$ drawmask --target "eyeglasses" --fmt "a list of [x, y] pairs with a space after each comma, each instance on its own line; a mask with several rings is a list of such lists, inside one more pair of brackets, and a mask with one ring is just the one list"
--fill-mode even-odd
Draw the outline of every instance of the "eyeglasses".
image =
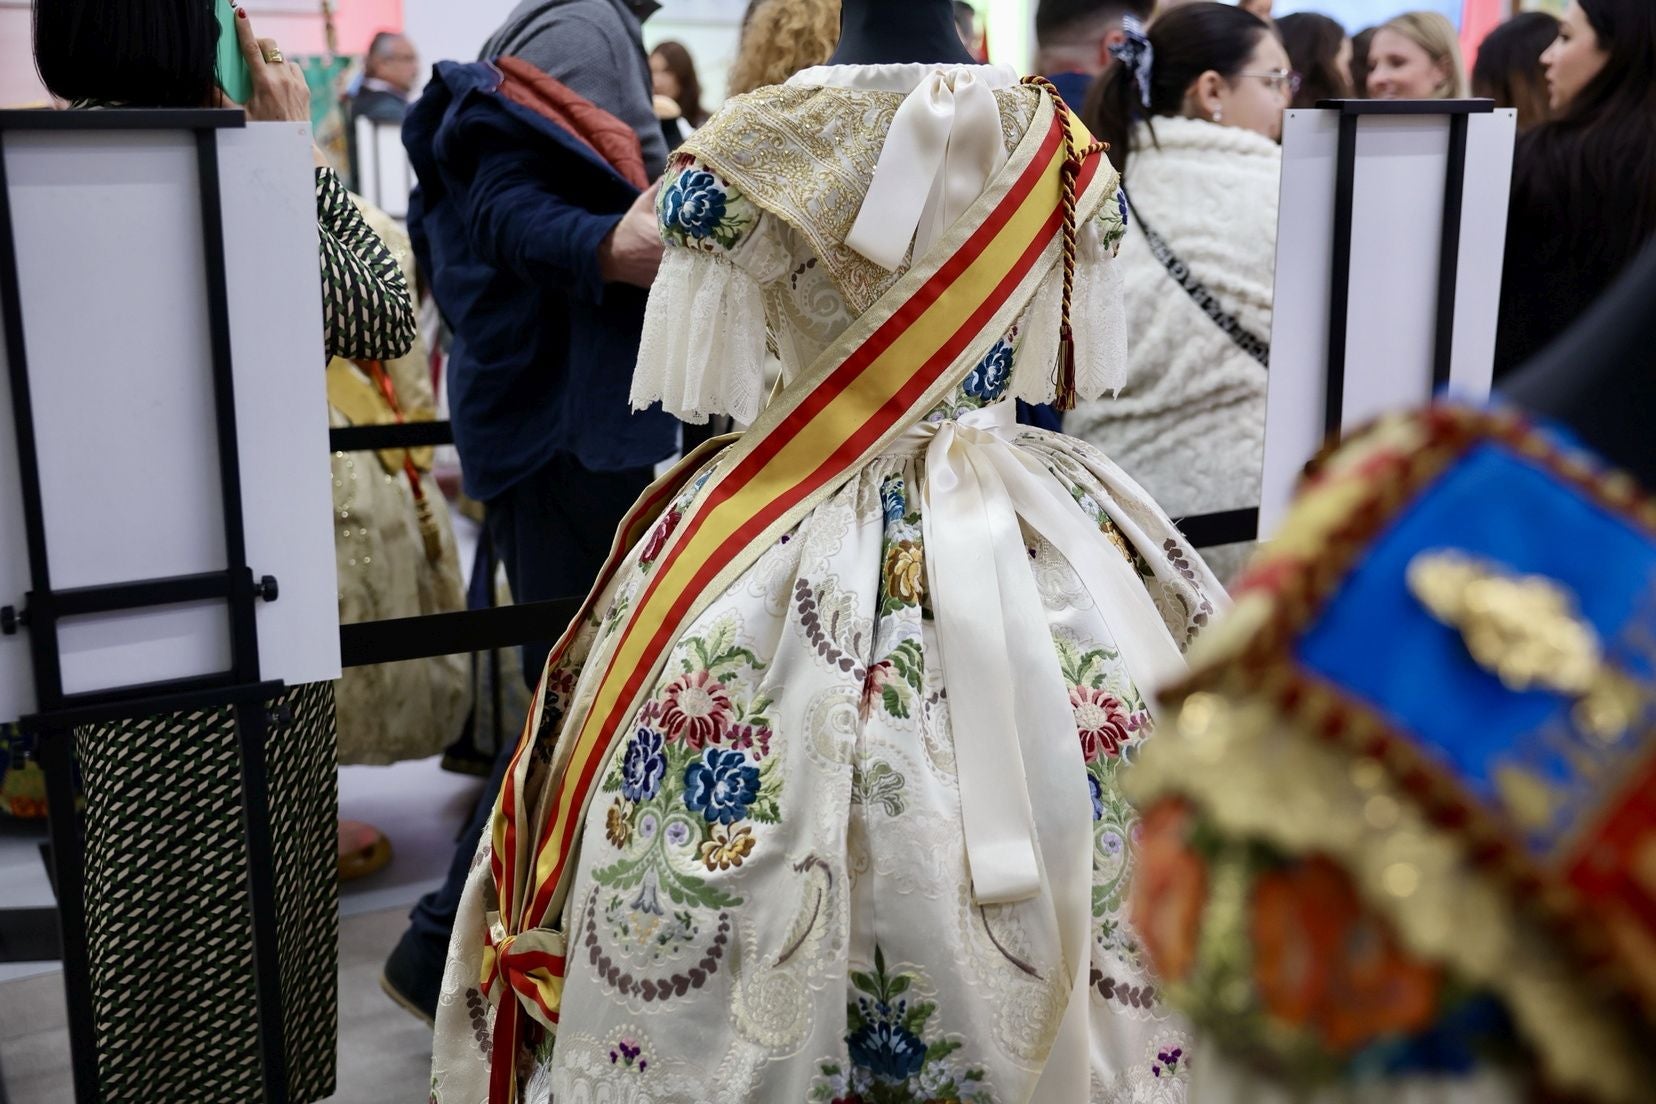
[[1297, 71], [1284, 69], [1277, 69], [1266, 72], [1238, 73], [1238, 77], [1249, 77], [1263, 80], [1271, 89], [1280, 92], [1286, 91], [1289, 96], [1297, 94], [1302, 86], [1302, 77]]

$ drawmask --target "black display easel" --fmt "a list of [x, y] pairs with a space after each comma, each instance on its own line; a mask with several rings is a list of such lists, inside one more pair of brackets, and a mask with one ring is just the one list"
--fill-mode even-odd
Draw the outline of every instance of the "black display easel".
[[[1449, 116], [1450, 126], [1437, 274], [1434, 353], [1432, 378], [1434, 395], [1450, 382], [1469, 116], [1494, 112], [1493, 99], [1452, 99], [1444, 100], [1322, 100], [1315, 108], [1340, 112], [1336, 168], [1333, 242], [1323, 424], [1325, 440], [1333, 443], [1340, 435], [1345, 399], [1347, 325], [1349, 320], [1352, 230], [1358, 126], [1363, 116]], [[1259, 539], [1259, 511], [1257, 506], [1176, 519], [1175, 523], [1197, 549]]]
[[[85, 911], [81, 819], [76, 809], [73, 734], [78, 727], [196, 709], [232, 707], [241, 760], [241, 796], [248, 851], [247, 901], [252, 921], [254, 971], [265, 1103], [286, 1104], [288, 1096], [277, 947], [276, 907], [266, 765], [267, 703], [282, 691], [281, 683], [261, 679], [254, 603], [277, 600], [277, 581], [268, 575], [256, 580], [247, 562], [232, 367], [217, 132], [245, 125], [241, 110], [121, 110], [117, 111], [0, 111], [0, 137], [19, 131], [87, 132], [188, 131], [194, 134], [203, 236], [214, 404], [226, 564], [225, 570], [70, 589], [53, 589], [50, 572], [13, 224], [4, 158], [0, 155], [0, 304], [16, 434], [31, 586], [19, 605], [0, 606], [0, 633], [28, 632], [38, 712], [21, 718], [20, 726], [39, 736], [41, 766], [46, 777], [51, 863], [57, 899], [55, 923], [63, 965], [76, 1104], [97, 1104], [101, 1097]], [[230, 628], [231, 664], [223, 671], [161, 683], [123, 686], [89, 693], [65, 693], [61, 676], [58, 624], [67, 617], [205, 601], [223, 601]], [[14, 948], [33, 958], [51, 947], [52, 910], [0, 910], [0, 961]]]

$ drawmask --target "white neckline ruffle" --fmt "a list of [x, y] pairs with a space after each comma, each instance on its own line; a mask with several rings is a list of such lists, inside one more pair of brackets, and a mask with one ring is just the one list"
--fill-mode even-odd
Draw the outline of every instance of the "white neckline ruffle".
[[911, 93], [934, 73], [943, 73], [951, 82], [955, 73], [970, 73], [980, 82], [993, 89], [1014, 87], [1020, 82], [1019, 74], [1009, 65], [966, 65], [923, 63], [897, 63], [873, 65], [819, 65], [802, 70], [788, 79], [786, 85]]

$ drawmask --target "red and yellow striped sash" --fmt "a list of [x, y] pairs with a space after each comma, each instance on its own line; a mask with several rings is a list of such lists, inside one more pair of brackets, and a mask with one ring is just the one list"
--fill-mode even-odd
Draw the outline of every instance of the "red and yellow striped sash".
[[[492, 1104], [511, 1104], [515, 1088], [516, 1041], [522, 1012], [555, 1030], [564, 977], [563, 937], [555, 931], [573, 874], [587, 803], [620, 733], [624, 732], [682, 632], [763, 550], [957, 386], [984, 347], [1010, 328], [1054, 258], [1064, 218], [1061, 175], [1068, 152], [1064, 120], [1045, 99], [1007, 168], [966, 216], [779, 399], [741, 439], [680, 520], [614, 637], [601, 675], [567, 716], [551, 768], [551, 783], [532, 821], [524, 781], [546, 691], [544, 681], [496, 810], [492, 858], [500, 921], [485, 957], [485, 992], [503, 980], [518, 999], [502, 998], [495, 1028], [491, 1093]], [[1113, 178], [1094, 153], [1083, 163], [1075, 185], [1082, 214], [1094, 211]], [[631, 515], [630, 544], [672, 495], [653, 488]], [[1073, 148], [1086, 150], [1092, 137], [1071, 118]], [[577, 621], [548, 661], [550, 671], [579, 626]], [[606, 572], [612, 576], [625, 554], [620, 540]], [[597, 599], [589, 598], [581, 619], [591, 616]], [[603, 578], [594, 594], [614, 588]]]

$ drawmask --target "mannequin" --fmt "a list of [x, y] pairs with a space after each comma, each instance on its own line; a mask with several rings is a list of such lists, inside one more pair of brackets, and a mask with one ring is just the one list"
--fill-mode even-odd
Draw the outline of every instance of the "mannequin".
[[1656, 346], [1656, 317], [1648, 308], [1656, 298], [1656, 246], [1653, 242], [1588, 313], [1506, 384], [1500, 392], [1517, 407], [1567, 425], [1590, 448], [1636, 477], [1647, 488], [1656, 488], [1656, 447], [1652, 447], [1648, 418], [1656, 405], [1656, 373], [1650, 350]]
[[968, 65], [978, 63], [962, 42], [955, 22], [951, 0], [843, 0], [841, 39], [828, 64], [887, 64], [917, 62]]

